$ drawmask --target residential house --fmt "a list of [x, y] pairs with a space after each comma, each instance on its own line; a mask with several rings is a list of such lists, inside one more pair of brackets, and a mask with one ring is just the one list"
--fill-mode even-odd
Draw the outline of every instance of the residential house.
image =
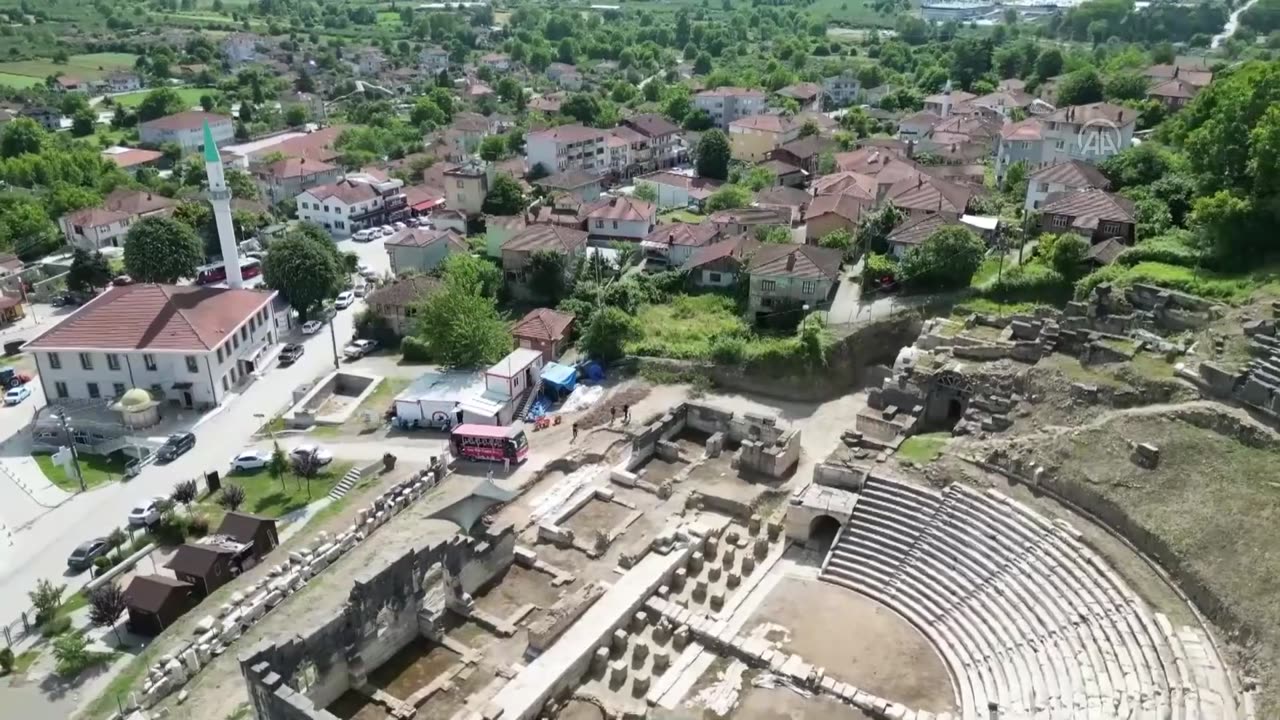
[[690, 283], [695, 287], [708, 288], [722, 288], [734, 285], [743, 273], [748, 259], [763, 244], [746, 234], [736, 234], [714, 243], [696, 249], [682, 267], [688, 274]]
[[972, 186], [941, 179], [922, 172], [914, 180], [910, 179], [902, 180], [890, 187], [883, 199], [906, 213], [908, 217], [915, 217], [919, 215], [941, 214], [953, 219], [958, 219], [965, 214], [970, 200], [978, 193], [978, 189]]
[[385, 240], [384, 246], [389, 257], [392, 273], [398, 275], [407, 271], [431, 272], [437, 269], [450, 254], [470, 254], [470, 248], [465, 237], [451, 230], [443, 230], [420, 227], [411, 227], [399, 231]]
[[387, 59], [381, 51], [375, 48], [364, 48], [355, 53], [349, 64], [354, 74], [364, 77], [377, 77], [386, 65]]
[[472, 101], [477, 102], [486, 97], [496, 96], [496, 94], [491, 87], [484, 83], [476, 80], [470, 80], [465, 83], [461, 93], [464, 98]]
[[257, 370], [266, 349], [278, 341], [273, 291], [150, 284], [138, 284], [109, 288], [54, 327], [35, 337], [22, 348], [34, 359], [48, 404], [69, 400], [108, 400], [136, 387], [148, 390], [154, 398], [188, 408], [217, 406], [241, 382]]
[[485, 222], [486, 231], [485, 238], [485, 255], [496, 260], [501, 258], [501, 247], [512, 237], [526, 228], [529, 223], [524, 213], [518, 215], [504, 216], [485, 215]]
[[575, 124], [555, 127], [540, 131], [531, 132], [526, 135], [526, 164], [534, 173], [540, 165], [545, 173], [552, 174], [570, 169], [603, 172], [608, 170], [608, 159], [606, 155], [606, 133], [597, 129]]
[[479, 59], [479, 63], [484, 66], [488, 67], [496, 72], [506, 72], [510, 70], [512, 66], [512, 61], [508, 55], [501, 53], [490, 53], [483, 56]]
[[1052, 194], [1047, 197], [1041, 209], [1040, 222], [1041, 231], [1047, 233], [1072, 232], [1087, 238], [1092, 244], [1119, 237], [1125, 244], [1132, 244], [1135, 239], [1136, 222], [1133, 202], [1127, 198], [1098, 189], [1091, 188]]
[[552, 63], [548, 68], [546, 72], [548, 78], [557, 84], [562, 89], [575, 91], [581, 89], [584, 83], [584, 77], [575, 66], [563, 63]]
[[450, 66], [450, 59], [448, 51], [438, 46], [429, 46], [419, 51], [418, 64], [419, 68], [425, 73], [435, 76], [448, 71]]
[[822, 109], [823, 87], [817, 83], [807, 82], [802, 82], [783, 87], [775, 91], [775, 95], [796, 101], [799, 105], [799, 110], [820, 112]]
[[531, 182], [532, 184], [554, 194], [572, 196], [583, 202], [592, 202], [599, 198], [602, 192], [602, 177], [596, 173], [578, 169], [570, 169]]
[[735, 120], [763, 113], [767, 106], [767, 96], [763, 91], [743, 88], [726, 86], [700, 92], [694, 96], [694, 107], [704, 111], [710, 116], [713, 124], [723, 130], [727, 130]]
[[[835, 155], [836, 167], [839, 172], [850, 172], [871, 178], [874, 182], [860, 181], [863, 187], [880, 201], [893, 185], [906, 179], [915, 179], [924, 169], [911, 158], [914, 144], [908, 143], [903, 148], [893, 144], [888, 146], [868, 145], [847, 153], [839, 153]], [[819, 192], [821, 178], [813, 183], [815, 193]]]
[[802, 306], [817, 309], [827, 304], [839, 281], [843, 253], [839, 250], [811, 245], [763, 244], [748, 256], [745, 270], [750, 275], [747, 307], [749, 315], [760, 321], [778, 312], [801, 311]]
[[1208, 86], [1213, 81], [1213, 73], [1206, 58], [1177, 58], [1173, 64], [1159, 64], [1148, 67], [1142, 74], [1153, 84], [1176, 79], [1181, 80], [1193, 86], [1198, 90]]
[[469, 217], [479, 215], [495, 178], [495, 172], [492, 164], [482, 160], [475, 159], [464, 163], [444, 173], [447, 206], [451, 209], [463, 212]]
[[163, 153], [159, 151], [119, 146], [113, 146], [102, 151], [101, 156], [127, 172], [134, 175], [140, 170], [146, 168], [156, 168], [163, 159]]
[[137, 73], [122, 71], [108, 73], [102, 80], [102, 85], [107, 92], [116, 93], [123, 93], [135, 91], [142, 89], [143, 85], [141, 78]]
[[569, 346], [572, 326], [575, 318], [573, 314], [563, 313], [547, 308], [536, 308], [528, 313], [512, 327], [511, 332], [517, 347], [536, 350], [542, 353], [544, 364], [556, 361]]
[[773, 187], [791, 187], [796, 188], [804, 186], [808, 180], [808, 173], [802, 168], [778, 159], [767, 159], [756, 166], [768, 171], [774, 178]]
[[346, 237], [361, 229], [385, 224], [410, 216], [407, 199], [403, 191], [404, 182], [398, 179], [381, 180], [362, 174], [352, 174], [337, 182], [304, 190], [296, 197], [297, 215], [300, 220], [317, 223], [328, 230], [335, 237]]
[[754, 233], [757, 228], [771, 226], [783, 226], [790, 227], [790, 213], [779, 209], [760, 207], [718, 211], [710, 215], [707, 221], [726, 237], [743, 233], [750, 234]]
[[592, 204], [586, 211], [587, 230], [593, 239], [603, 238], [629, 240], [639, 242], [649, 235], [656, 219], [656, 208], [654, 204], [631, 197], [605, 197]]
[[784, 144], [773, 150], [770, 154], [770, 158], [801, 168], [811, 176], [817, 176], [819, 172], [820, 160], [822, 155], [829, 153], [833, 154], [838, 151], [839, 147], [835, 140], [817, 135], [810, 135]]
[[761, 114], [736, 119], [729, 124], [729, 135], [732, 159], [746, 162], [759, 162], [764, 160], [777, 148], [798, 138], [800, 128], [791, 117], [779, 115]]
[[67, 75], [58, 75], [55, 79], [53, 86], [54, 90], [62, 93], [79, 92], [87, 92], [91, 90], [91, 83], [79, 77]]
[[803, 223], [805, 215], [810, 204], [814, 198], [805, 190], [800, 188], [784, 186], [777, 186], [757, 192], [755, 207], [773, 210], [789, 219], [789, 224], [795, 226]]
[[55, 132], [61, 129], [62, 114], [59, 108], [50, 106], [38, 105], [36, 106], [26, 106], [21, 111], [21, 116], [33, 120], [47, 131]]
[[214, 534], [231, 538], [238, 542], [252, 546], [254, 559], [259, 560], [279, 545], [279, 537], [274, 519], [229, 510], [224, 517]]
[[478, 113], [470, 112], [460, 112], [456, 114], [446, 130], [446, 135], [454, 135], [458, 153], [463, 156], [470, 156], [478, 154], [482, 139], [498, 132], [494, 121]]
[[1171, 112], [1181, 109], [1197, 95], [1201, 88], [1184, 79], [1175, 77], [1167, 80], [1157, 82], [1147, 91], [1147, 98], [1160, 102]]
[[831, 233], [842, 230], [854, 235], [858, 223], [863, 213], [869, 210], [872, 206], [871, 202], [847, 194], [815, 196], [810, 204], [805, 218], [806, 236], [809, 242], [816, 243], [822, 238]]
[[585, 231], [551, 224], [531, 224], [508, 240], [502, 247], [502, 267], [508, 287], [514, 296], [521, 299], [530, 299], [534, 293], [528, 286], [528, 266], [534, 254], [540, 252], [549, 252], [567, 256], [566, 272], [571, 272], [576, 259], [586, 254], [588, 235]]
[[1102, 102], [1061, 108], [1045, 117], [1047, 128], [1045, 142], [1045, 153], [1041, 164], [1050, 164], [1076, 158], [1096, 165], [1129, 147], [1132, 143], [1138, 113], [1133, 109]]
[[[874, 177], [855, 172], [842, 171], [820, 177], [812, 183], [811, 190], [815, 196], [834, 195], [849, 195], [861, 201], [874, 204], [880, 200], [882, 194], [879, 181]], [[915, 173], [911, 177], [916, 177], [920, 173]]]
[[923, 110], [902, 118], [898, 124], [898, 137], [905, 139], [920, 139], [928, 136], [933, 129], [943, 118], [935, 112], [930, 110]]
[[292, 157], [278, 160], [274, 162], [254, 167], [252, 171], [265, 198], [272, 204], [297, 197], [302, 191], [319, 186], [338, 182], [342, 176], [341, 168], [322, 161], [309, 161], [304, 157]]
[[220, 146], [234, 139], [234, 122], [231, 117], [200, 111], [185, 111], [139, 124], [139, 137], [142, 144], [158, 147], [167, 143], [175, 143], [185, 152], [202, 150], [204, 142], [203, 126], [207, 123], [215, 143]]
[[560, 195], [551, 197], [549, 202], [540, 202], [529, 218], [529, 223], [550, 224], [577, 229], [584, 229], [586, 213], [592, 204], [586, 203], [571, 195]]
[[244, 143], [221, 146], [224, 160], [233, 155], [239, 158], [235, 164], [245, 168], [269, 159], [288, 158], [305, 158], [309, 161], [323, 162], [336, 165], [342, 153], [335, 147], [337, 139], [348, 127], [341, 125], [335, 125], [312, 130], [301, 130], [283, 133], [259, 140]]
[[123, 592], [128, 616], [127, 627], [131, 633], [154, 637], [178, 620], [186, 612], [196, 604], [192, 585], [172, 577], [157, 575], [134, 575]]
[[723, 183], [714, 179], [698, 177], [688, 173], [667, 170], [655, 172], [635, 178], [635, 185], [650, 184], [657, 190], [657, 206], [662, 209], [694, 207], [700, 207]]
[[1026, 113], [1037, 100], [1034, 96], [1022, 90], [1011, 90], [999, 89], [991, 93], [976, 97], [968, 101], [957, 104], [953, 110], [953, 114], [960, 115], [970, 115], [975, 114], [994, 119], [1009, 120], [1018, 112]]
[[958, 221], [943, 215], [935, 214], [931, 215], [921, 215], [907, 219], [887, 235], [889, 253], [895, 257], [902, 258], [912, 249], [920, 245], [938, 230], [953, 225], [959, 225]]
[[387, 284], [380, 286], [367, 296], [365, 302], [370, 311], [385, 319], [393, 333], [401, 338], [413, 332], [412, 322], [416, 312], [417, 304], [441, 286], [440, 279], [426, 275], [415, 275], [410, 277], [398, 278]]
[[467, 231], [467, 217], [465, 213], [459, 210], [443, 209], [431, 213], [430, 218], [431, 223], [437, 230], [451, 230], [463, 236]]
[[1020, 162], [1031, 171], [1038, 167], [1043, 163], [1043, 147], [1046, 131], [1045, 122], [1039, 118], [1029, 118], [1022, 121], [1008, 124], [1002, 127], [997, 148], [995, 170], [996, 180], [1002, 184], [1010, 166]]
[[854, 72], [846, 70], [837, 75], [824, 78], [822, 84], [824, 96], [836, 107], [845, 107], [858, 101], [861, 93], [861, 84]]
[[222, 42], [222, 50], [224, 56], [232, 67], [257, 60], [258, 56], [258, 46], [261, 41], [259, 36], [247, 33], [232, 33], [224, 38]]
[[607, 131], [606, 144], [607, 169], [610, 176], [617, 179], [629, 178], [639, 170], [635, 163], [635, 152], [638, 147], [647, 142], [646, 138], [628, 126], [618, 126]]
[[672, 268], [682, 267], [699, 248], [705, 247], [720, 239], [720, 232], [715, 226], [708, 223], [686, 223], [679, 222], [659, 225], [645, 238], [641, 245], [646, 257], [664, 261]]
[[428, 216], [432, 210], [445, 205], [445, 195], [443, 189], [421, 185], [411, 185], [404, 188], [407, 203], [412, 217], [421, 217]]
[[971, 101], [978, 97], [974, 94], [961, 90], [951, 90], [951, 84], [948, 79], [946, 87], [942, 93], [926, 96], [923, 101], [923, 110], [933, 114], [940, 118], [945, 118], [951, 115], [955, 107]]
[[89, 250], [96, 250], [106, 247], [122, 247], [130, 227], [143, 218], [158, 215], [168, 216], [176, 205], [174, 201], [149, 191], [119, 188], [106, 196], [98, 206], [74, 211], [59, 218], [59, 226], [70, 245]]
[[535, 111], [544, 113], [548, 115], [554, 115], [559, 114], [561, 108], [567, 96], [565, 92], [556, 92], [530, 99], [527, 104], [527, 109], [531, 111]]
[[1096, 166], [1077, 160], [1071, 160], [1066, 162], [1047, 166], [1033, 172], [1027, 178], [1027, 187], [1024, 204], [1024, 208], [1029, 211], [1038, 211], [1047, 197], [1051, 194], [1088, 189], [1107, 190], [1110, 186], [1110, 182]]
[[671, 167], [685, 161], [687, 154], [680, 137], [680, 128], [659, 114], [642, 114], [623, 119], [622, 125], [638, 133], [642, 138], [632, 148], [632, 158], [639, 171], [644, 172]]

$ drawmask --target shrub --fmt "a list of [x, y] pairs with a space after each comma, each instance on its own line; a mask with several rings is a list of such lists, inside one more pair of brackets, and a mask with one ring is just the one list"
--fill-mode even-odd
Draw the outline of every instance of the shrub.
[[30, 600], [36, 611], [36, 622], [41, 623], [53, 617], [57, 610], [61, 605], [67, 585], [57, 585], [46, 579], [42, 579], [37, 582], [36, 588], [28, 593]]
[[747, 344], [742, 338], [721, 336], [714, 339], [711, 344], [710, 354], [713, 361], [720, 364], [733, 365], [741, 363], [746, 356]]
[[898, 272], [898, 263], [890, 256], [874, 252], [866, 253], [862, 273], [864, 286], [869, 288], [873, 286], [875, 282], [884, 277], [895, 277]]
[[115, 566], [118, 562], [118, 560], [110, 556], [100, 556], [94, 560], [94, 567], [99, 575]]
[[1190, 246], [1187, 238], [1183, 237], [1185, 233], [1179, 232], [1166, 234], [1141, 243], [1124, 251], [1117, 257], [1115, 264], [1129, 267], [1145, 262], [1156, 262], [1186, 267], [1195, 267], [1201, 263], [1202, 256], [1195, 248]]
[[66, 616], [59, 616], [40, 624], [40, 631], [43, 637], [49, 638], [62, 635], [70, 630], [71, 624], [71, 619]]
[[56, 669], [59, 675], [66, 677], [74, 677], [92, 664], [95, 658], [95, 654], [88, 652], [88, 640], [78, 633], [68, 633], [58, 638], [53, 645], [53, 653], [56, 660]]
[[188, 533], [188, 526], [189, 520], [187, 516], [180, 515], [170, 510], [163, 513], [152, 532], [157, 541], [165, 545], [178, 545], [183, 543]]
[[0, 669], [6, 674], [10, 674], [13, 670], [15, 659], [14, 653], [10, 647], [6, 647], [0, 650]]
[[426, 341], [414, 336], [406, 336], [401, 341], [401, 352], [405, 360], [411, 362], [430, 362], [432, 357], [428, 343]]
[[190, 535], [196, 537], [202, 537], [206, 535], [210, 532], [210, 521], [208, 517], [202, 514], [198, 514], [190, 517], [188, 524], [188, 530]]
[[1071, 291], [1071, 284], [1061, 273], [1039, 262], [1032, 262], [1008, 270], [992, 281], [983, 289], [982, 296], [1006, 302], [1034, 301], [1057, 302], [1069, 299]]

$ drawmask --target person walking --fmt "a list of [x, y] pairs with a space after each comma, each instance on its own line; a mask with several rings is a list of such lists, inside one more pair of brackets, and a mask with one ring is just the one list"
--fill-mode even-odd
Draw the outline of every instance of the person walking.
[[610, 426], [616, 421], [616, 415], [617, 411], [616, 406], [611, 406], [610, 411], [611, 415]]
[[579, 426], [576, 421], [572, 426], [572, 431], [571, 444], [575, 443], [578, 436], [579, 430]]
[[623, 424], [629, 424], [630, 420], [630, 409], [629, 404], [625, 404], [623, 408]]

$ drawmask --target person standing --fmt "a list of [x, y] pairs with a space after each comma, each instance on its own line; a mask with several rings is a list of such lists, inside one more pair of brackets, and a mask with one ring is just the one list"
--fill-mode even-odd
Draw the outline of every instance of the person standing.
[[576, 421], [572, 426], [572, 431], [571, 444], [575, 443], [578, 436], [579, 430], [579, 426]]
[[611, 416], [610, 425], [614, 424], [616, 420], [616, 415], [617, 411], [616, 406], [611, 406], [610, 410]]
[[630, 409], [629, 404], [625, 404], [623, 408], [623, 424], [629, 424], [630, 420]]

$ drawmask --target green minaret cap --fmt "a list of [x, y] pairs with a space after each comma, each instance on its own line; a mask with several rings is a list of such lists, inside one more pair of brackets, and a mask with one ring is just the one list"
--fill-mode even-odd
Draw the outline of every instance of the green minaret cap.
[[203, 126], [204, 158], [206, 162], [221, 162], [216, 145], [213, 139], [212, 133], [208, 122], [204, 120]]

